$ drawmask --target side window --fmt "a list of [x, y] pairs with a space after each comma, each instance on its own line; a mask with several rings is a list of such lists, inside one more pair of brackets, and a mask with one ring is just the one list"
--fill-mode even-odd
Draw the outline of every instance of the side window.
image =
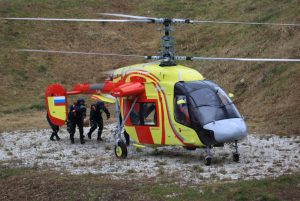
[[190, 119], [186, 97], [187, 96], [181, 95], [176, 95], [174, 99], [174, 106], [175, 112], [174, 110], [175, 115], [175, 119], [178, 123], [189, 126], [191, 124]]
[[136, 103], [133, 109], [130, 114], [131, 121], [132, 125], [142, 125], [153, 126], [157, 125], [157, 118], [156, 103], [150, 102], [140, 102]]
[[156, 108], [156, 104], [154, 103], [143, 103], [143, 119], [144, 125], [153, 125], [151, 126], [157, 125], [156, 119], [157, 121]]
[[136, 103], [133, 109], [130, 114], [131, 123], [134, 125], [141, 125], [140, 116], [140, 103]]

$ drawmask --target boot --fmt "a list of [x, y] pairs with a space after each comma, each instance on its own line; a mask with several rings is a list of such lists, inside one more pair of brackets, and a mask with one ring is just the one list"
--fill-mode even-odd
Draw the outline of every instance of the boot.
[[87, 135], [90, 140], [91, 138], [91, 133], [89, 131]]
[[85, 142], [83, 138], [80, 139], [81, 144], [85, 144]]
[[102, 140], [101, 135], [103, 134], [98, 132], [97, 142], [98, 141], [103, 141], [103, 138]]
[[51, 141], [55, 141], [54, 137], [54, 133], [53, 132], [50, 138]]
[[102, 141], [104, 140], [100, 137], [102, 136], [98, 136], [97, 141]]
[[56, 132], [56, 135], [55, 136], [57, 141], [60, 141], [60, 138]]
[[75, 143], [74, 138], [71, 138], [71, 144], [74, 144]]

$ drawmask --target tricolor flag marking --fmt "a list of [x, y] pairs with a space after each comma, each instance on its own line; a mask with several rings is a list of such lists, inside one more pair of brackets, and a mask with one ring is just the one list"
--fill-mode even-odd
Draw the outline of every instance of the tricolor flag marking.
[[58, 97], [54, 97], [54, 105], [57, 106], [64, 106], [66, 104], [66, 100], [64, 96], [56, 96]]

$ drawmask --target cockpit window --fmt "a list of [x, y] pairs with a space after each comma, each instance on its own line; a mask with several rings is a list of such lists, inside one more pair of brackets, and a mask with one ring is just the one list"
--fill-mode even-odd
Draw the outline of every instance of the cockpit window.
[[[181, 95], [179, 94], [184, 94], [187, 100], [188, 105], [189, 115], [191, 122], [196, 124], [200, 123], [202, 126], [211, 122], [220, 120], [224, 119], [235, 118], [240, 118], [240, 115], [235, 106], [227, 95], [224, 90], [220, 88], [217, 84], [207, 80], [203, 81], [181, 82], [175, 85], [175, 99]], [[175, 117], [176, 115], [176, 109], [175, 111]], [[179, 123], [181, 122], [176, 119]], [[175, 106], [175, 108], [179, 106]]]
[[174, 109], [175, 116], [175, 120], [179, 123], [184, 125], [189, 126], [191, 122], [190, 119], [186, 97], [187, 96], [181, 95], [176, 95], [174, 99], [175, 111]]
[[220, 106], [220, 102], [217, 96], [216, 97], [216, 93], [209, 88], [201, 88], [203, 89], [196, 90], [190, 93], [190, 96], [192, 96], [195, 102], [195, 103], [198, 107], [201, 106]]
[[232, 103], [232, 101], [231, 100], [225, 92], [225, 91], [220, 88], [217, 90], [217, 94], [221, 101], [223, 105], [233, 104]]

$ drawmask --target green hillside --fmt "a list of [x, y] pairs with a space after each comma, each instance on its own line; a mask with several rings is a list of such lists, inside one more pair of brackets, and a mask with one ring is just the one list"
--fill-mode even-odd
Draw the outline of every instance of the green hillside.
[[[11, 50], [22, 48], [84, 51], [110, 53], [151, 55], [156, 53], [160, 47], [160, 25], [140, 24], [73, 23], [59, 22], [35, 22], [7, 21], [0, 18], [0, 94], [0, 110], [1, 116], [16, 114], [29, 113], [44, 109], [44, 88], [51, 83], [57, 82], [69, 87], [79, 82], [101, 82], [105, 77], [104, 71], [130, 64], [147, 62], [140, 59], [53, 55], [21, 53]], [[184, 0], [158, 0], [140, 1], [136, 0], [126, 1], [88, 0], [84, 1], [74, 0], [70, 1], [62, 0], [1, 0], [0, 5], [0, 17], [48, 17], [71, 18], [101, 18], [95, 13], [104, 12], [112, 12], [136, 15], [234, 21], [250, 21], [286, 23], [300, 23], [300, 0], [268, 0], [256, 1], [234, 0], [224, 1]], [[207, 78], [215, 81], [227, 90], [235, 94], [235, 100], [241, 113], [248, 118], [248, 123], [251, 132], [286, 134], [300, 134], [300, 63], [226, 62], [203, 61], [199, 62], [182, 63], [198, 69]], [[176, 25], [177, 55], [232, 57], [259, 57], [300, 58], [300, 27], [229, 25], [205, 25]]]

